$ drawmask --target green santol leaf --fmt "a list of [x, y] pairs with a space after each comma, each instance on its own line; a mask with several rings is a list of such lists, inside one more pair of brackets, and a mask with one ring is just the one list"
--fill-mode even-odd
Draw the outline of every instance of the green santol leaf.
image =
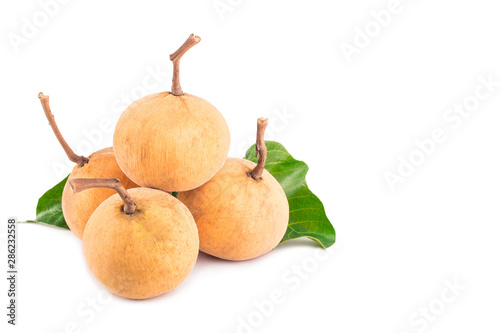
[[[288, 227], [285, 235], [281, 242], [301, 237], [307, 237], [315, 241], [326, 249], [335, 243], [336, 237], [334, 228], [326, 215], [324, 207], [319, 198], [310, 191], [307, 185], [305, 178], [309, 169], [306, 163], [294, 159], [280, 143], [272, 141], [266, 141], [267, 153], [267, 157], [265, 165], [265, 169], [271, 173], [277, 180], [281, 184], [288, 199], [290, 213]], [[245, 158], [257, 163], [258, 159], [256, 156], [255, 144], [246, 151]]]
[[36, 216], [35, 220], [29, 220], [26, 222], [39, 223], [46, 224], [65, 229], [69, 229], [64, 218], [62, 211], [62, 206], [61, 202], [63, 189], [67, 181], [69, 176], [63, 180], [52, 188], [43, 194], [40, 198], [37, 205], [36, 212]]

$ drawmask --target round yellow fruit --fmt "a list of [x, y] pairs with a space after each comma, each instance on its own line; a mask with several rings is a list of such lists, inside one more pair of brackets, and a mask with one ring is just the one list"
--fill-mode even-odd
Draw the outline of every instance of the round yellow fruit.
[[85, 228], [88, 220], [97, 207], [105, 200], [115, 193], [112, 189], [102, 188], [95, 188], [79, 193], [73, 193], [69, 185], [69, 181], [76, 178], [114, 178], [119, 179], [123, 186], [127, 189], [133, 188], [138, 186], [127, 177], [119, 167], [116, 161], [112, 146], [98, 151], [90, 155], [87, 163], [82, 166], [75, 165], [64, 187], [62, 195], [62, 208], [64, 217], [67, 224], [70, 229], [78, 238], [82, 239]]
[[208, 102], [198, 97], [184, 93], [177, 97], [168, 91], [143, 97], [131, 104], [121, 116], [116, 126], [113, 141], [117, 162], [126, 175], [136, 183], [142, 186], [155, 188], [170, 192], [175, 191], [186, 191], [197, 187], [208, 181], [221, 168], [225, 161], [229, 150], [230, 140], [229, 130], [226, 122], [218, 110]]
[[115, 193], [114, 191], [106, 188], [96, 188], [83, 193], [73, 194], [68, 181], [76, 178], [111, 178], [118, 179], [126, 189], [139, 186], [129, 179], [123, 172], [117, 164], [112, 147], [103, 149], [96, 152], [87, 157], [77, 155], [66, 142], [59, 129], [50, 108], [49, 97], [40, 92], [38, 96], [47, 119], [55, 135], [65, 152], [69, 160], [76, 164], [73, 169], [63, 190], [62, 197], [62, 209], [65, 220], [70, 229], [78, 238], [82, 239], [85, 227], [89, 218], [97, 207], [107, 198]]
[[200, 250], [208, 254], [227, 260], [243, 260], [255, 258], [268, 252], [278, 245], [286, 232], [289, 216], [289, 210], [287, 198], [281, 186], [267, 170], [262, 171], [261, 179], [255, 180], [248, 174], [258, 165], [248, 160], [233, 158], [228, 158], [224, 166], [212, 179], [202, 186], [191, 191], [178, 193], [178, 197], [191, 211], [198, 227], [200, 242]]
[[229, 129], [226, 122], [218, 110], [206, 100], [183, 92], [180, 83], [180, 60], [186, 52], [202, 40], [197, 36], [191, 34], [181, 47], [169, 57], [173, 64], [173, 74], [171, 91], [146, 96], [134, 102], [124, 111], [117, 124], [114, 134], [114, 146], [118, 163], [128, 177], [140, 185], [159, 189], [170, 192], [194, 189], [208, 181], [223, 165], [229, 151], [230, 139]]
[[154, 297], [174, 289], [188, 276], [194, 266], [198, 256], [199, 246], [197, 227], [189, 210], [178, 200], [169, 194], [158, 190], [143, 188], [133, 188], [128, 193], [137, 206], [132, 214], [124, 213], [124, 203], [118, 194], [111, 196], [99, 206], [89, 220], [83, 238], [83, 250], [88, 267], [96, 278], [112, 292], [120, 296], [133, 299], [144, 299]]

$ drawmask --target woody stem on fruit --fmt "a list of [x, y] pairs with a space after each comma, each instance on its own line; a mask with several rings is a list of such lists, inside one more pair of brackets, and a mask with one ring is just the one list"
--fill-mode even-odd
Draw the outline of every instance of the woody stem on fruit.
[[51, 111], [49, 103], [49, 96], [44, 95], [41, 91], [38, 96], [42, 105], [45, 114], [53, 131], [66, 154], [69, 159], [76, 164], [81, 167], [88, 163], [89, 159], [83, 156], [77, 155], [70, 147], [67, 143], [59, 130], [54, 117]]
[[170, 59], [173, 63], [173, 73], [171, 93], [176, 96], [184, 95], [180, 84], [179, 69], [180, 60], [185, 53], [195, 45], [201, 41], [201, 38], [192, 34], [191, 34], [181, 47], [176, 51], [170, 55]]
[[267, 149], [264, 138], [264, 134], [268, 123], [268, 119], [262, 117], [257, 120], [257, 127], [256, 150], [256, 157], [259, 156], [259, 159], [256, 167], [251, 171], [247, 174], [255, 180], [259, 180], [262, 179], [262, 175], [264, 168], [267, 156]]
[[127, 214], [133, 214], [136, 210], [137, 206], [121, 183], [118, 179], [87, 178], [77, 178], [68, 181], [74, 193], [77, 193], [84, 190], [92, 188], [109, 188], [115, 190], [124, 202], [124, 206], [123, 211]]

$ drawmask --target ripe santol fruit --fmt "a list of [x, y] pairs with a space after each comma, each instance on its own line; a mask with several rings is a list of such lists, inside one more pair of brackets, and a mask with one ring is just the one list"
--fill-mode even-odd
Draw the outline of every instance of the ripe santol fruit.
[[191, 211], [198, 227], [200, 242], [200, 250], [208, 254], [224, 259], [237, 261], [258, 257], [268, 252], [278, 245], [286, 231], [289, 218], [289, 208], [287, 198], [281, 186], [277, 181], [264, 167], [267, 154], [267, 150], [264, 139], [264, 132], [267, 125], [267, 118], [258, 118], [256, 152], [259, 157], [258, 165], [246, 159], [228, 158], [221, 170], [210, 180], [200, 187], [190, 191], [178, 193], [178, 197]]
[[[75, 178], [115, 178], [120, 180], [125, 188], [129, 189], [138, 186], [127, 177], [119, 167], [116, 161], [114, 152], [112, 147], [102, 149], [95, 152], [88, 157], [78, 156], [69, 146], [60, 132], [50, 108], [49, 101], [49, 97], [40, 92], [38, 96], [42, 105], [45, 114], [53, 131], [69, 159], [76, 164], [69, 176], [68, 181]], [[114, 191], [106, 188], [99, 188], [93, 189], [84, 193], [74, 194], [71, 190], [68, 183], [66, 183], [62, 195], [62, 207], [64, 218], [70, 230], [81, 240], [88, 220], [96, 208], [106, 199], [115, 193]]]
[[180, 58], [201, 39], [197, 36], [191, 35], [181, 47], [170, 56], [174, 67], [171, 92], [164, 92], [146, 96], [132, 103], [121, 116], [116, 126], [113, 141], [117, 162], [126, 175], [139, 185], [159, 189], [170, 192], [191, 190], [205, 183], [219, 171], [227, 158], [230, 142], [230, 135], [226, 121], [217, 109], [204, 99], [183, 92], [180, 85], [179, 72]]
[[135, 188], [127, 191], [117, 179], [74, 179], [68, 182], [76, 193], [88, 189], [106, 187], [117, 192], [102, 203], [94, 212], [88, 222], [83, 239], [83, 249], [85, 258], [89, 268], [95, 277], [112, 292], [120, 296], [133, 299], [145, 299], [157, 296], [175, 288], [188, 276], [195, 264], [199, 250], [199, 242], [196, 224], [189, 210], [178, 200], [166, 192], [148, 188]]

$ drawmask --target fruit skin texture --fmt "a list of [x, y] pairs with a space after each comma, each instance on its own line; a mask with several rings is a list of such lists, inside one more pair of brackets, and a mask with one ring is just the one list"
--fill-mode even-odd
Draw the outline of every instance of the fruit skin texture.
[[116, 193], [99, 206], [89, 220], [83, 239], [83, 249], [86, 261], [93, 275], [112, 292], [120, 296], [133, 299], [144, 299], [154, 297], [174, 289], [188, 276], [197, 259], [199, 248], [197, 228], [191, 213], [181, 202], [169, 194], [158, 190], [143, 188], [136, 188], [127, 191], [137, 205], [137, 210], [131, 215], [123, 213], [124, 202]]
[[169, 192], [176, 191], [186, 191], [197, 187], [208, 181], [222, 166], [226, 160], [230, 144], [230, 135], [226, 121], [217, 109], [208, 102], [198, 97], [184, 93], [180, 96], [175, 96], [168, 91], [143, 97], [134, 102], [122, 114], [115, 129], [113, 143], [118, 164], [128, 177], [141, 186], [156, 188]]
[[89, 162], [82, 167], [76, 165], [73, 169], [63, 190], [62, 199], [62, 209], [65, 220], [70, 229], [81, 240], [88, 220], [96, 208], [106, 199], [116, 193], [113, 189], [99, 188], [91, 189], [78, 193], [73, 193], [68, 181], [74, 178], [117, 178], [126, 189], [137, 187], [139, 186], [131, 181], [121, 170], [118, 165], [115, 158], [112, 146], [95, 152], [89, 156]]
[[289, 215], [288, 201], [282, 187], [268, 171], [264, 170], [261, 180], [257, 181], [246, 174], [257, 165], [252, 162], [244, 159], [228, 158], [224, 166], [212, 179], [202, 186], [192, 191], [178, 193], [178, 197], [191, 211], [197, 224], [200, 238], [200, 250], [211, 255], [228, 260], [245, 260], [260, 256], [268, 252], [278, 245], [285, 233], [288, 225]]

